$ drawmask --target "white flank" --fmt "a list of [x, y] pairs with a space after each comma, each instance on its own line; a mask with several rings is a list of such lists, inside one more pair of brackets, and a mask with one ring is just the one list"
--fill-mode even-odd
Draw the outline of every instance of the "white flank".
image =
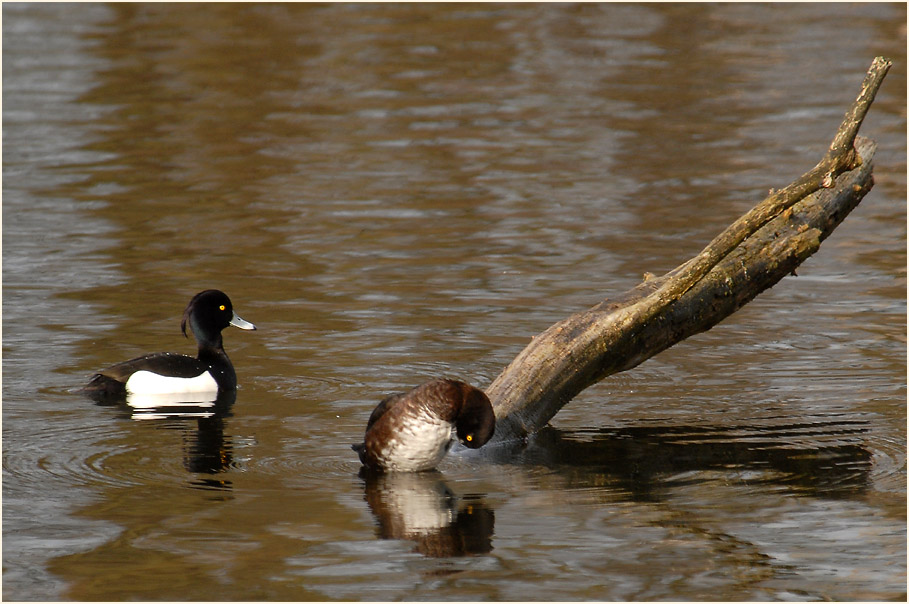
[[126, 383], [127, 394], [155, 395], [166, 394], [207, 393], [217, 393], [219, 387], [211, 374], [207, 371], [193, 378], [181, 378], [164, 376], [145, 370], [135, 372]]
[[389, 469], [404, 471], [420, 471], [432, 469], [445, 457], [452, 440], [452, 425], [422, 410], [414, 417], [408, 417], [399, 425], [400, 434], [390, 440], [380, 454]]

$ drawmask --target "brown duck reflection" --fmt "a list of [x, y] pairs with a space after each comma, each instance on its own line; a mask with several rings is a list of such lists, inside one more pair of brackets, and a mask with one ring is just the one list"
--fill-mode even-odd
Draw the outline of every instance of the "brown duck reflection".
[[416, 543], [416, 551], [430, 557], [455, 557], [487, 553], [492, 550], [492, 537], [494, 529], [494, 512], [479, 495], [457, 496], [448, 488], [441, 473], [437, 471], [380, 473], [363, 468], [359, 475], [365, 482], [365, 499], [379, 523], [379, 538], [408, 540]]

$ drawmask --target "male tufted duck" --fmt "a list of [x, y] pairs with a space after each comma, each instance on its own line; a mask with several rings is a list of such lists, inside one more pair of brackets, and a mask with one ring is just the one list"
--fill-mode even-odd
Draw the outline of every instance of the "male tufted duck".
[[414, 388], [408, 392], [391, 396], [383, 400], [373, 411], [367, 423], [364, 442], [352, 446], [365, 466], [376, 470], [421, 471], [433, 469], [447, 453], [453, 441], [452, 432], [453, 427], [458, 440], [467, 447], [475, 449], [487, 443], [493, 435], [495, 427], [495, 417], [489, 398], [480, 390], [460, 381], [445, 379], [436, 379]]
[[120, 397], [130, 394], [154, 395], [226, 391], [235, 389], [237, 384], [235, 371], [223, 348], [221, 331], [230, 325], [246, 330], [256, 330], [255, 326], [239, 317], [233, 310], [231, 302], [227, 295], [218, 290], [206, 290], [195, 295], [189, 303], [182, 318], [181, 329], [185, 337], [188, 324], [198, 343], [198, 358], [174, 353], [154, 353], [114, 365], [95, 374], [83, 391], [90, 395], [98, 397]]

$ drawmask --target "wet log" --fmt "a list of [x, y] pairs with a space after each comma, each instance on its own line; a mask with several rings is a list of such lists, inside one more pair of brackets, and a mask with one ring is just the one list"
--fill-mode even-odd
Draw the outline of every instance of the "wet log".
[[627, 370], [688, 337], [709, 329], [788, 275], [810, 256], [873, 187], [872, 164], [876, 143], [856, 135], [892, 62], [878, 56], [867, 72], [860, 94], [847, 113], [826, 154], [816, 166], [784, 188], [774, 192], [716, 237], [702, 252], [662, 277], [647, 279], [632, 290], [558, 322], [539, 335], [510, 363], [486, 390], [497, 415], [496, 440], [519, 439], [542, 428], [566, 404], [582, 390], [612, 374]]

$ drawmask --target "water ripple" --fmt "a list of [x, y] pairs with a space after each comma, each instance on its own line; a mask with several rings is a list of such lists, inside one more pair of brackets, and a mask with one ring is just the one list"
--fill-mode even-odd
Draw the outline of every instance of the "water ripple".
[[127, 476], [115, 476], [108, 471], [108, 463], [112, 458], [129, 452], [134, 448], [128, 445], [113, 446], [108, 443], [101, 444], [111, 435], [107, 424], [74, 426], [72, 422], [58, 417], [52, 422], [34, 422], [29, 426], [31, 433], [26, 436], [20, 435], [15, 452], [4, 450], [3, 463], [4, 473], [10, 476], [4, 479], [4, 490], [10, 489], [11, 494], [20, 491], [26, 493], [47, 488], [49, 483], [60, 490], [75, 486], [95, 486], [99, 485], [124, 486], [137, 483]]

